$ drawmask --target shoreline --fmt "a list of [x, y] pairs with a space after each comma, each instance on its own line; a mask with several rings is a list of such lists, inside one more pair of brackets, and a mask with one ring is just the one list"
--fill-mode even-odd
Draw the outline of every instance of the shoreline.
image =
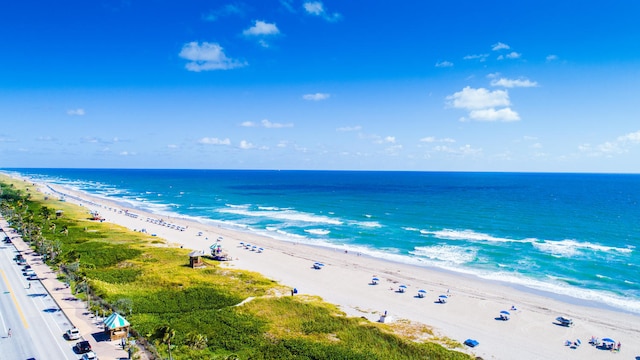
[[[152, 209], [142, 207], [134, 201], [123, 199], [112, 199], [103, 196], [87, 193], [81, 190], [70, 188], [64, 185], [54, 185], [86, 197], [110, 203], [121, 208], [133, 209], [133, 212], [149, 214], [158, 218], [165, 218], [173, 222], [180, 221], [190, 224], [197, 224], [203, 227], [213, 227], [251, 236], [263, 237], [275, 241], [298, 245], [302, 245], [329, 251], [347, 251], [359, 253], [364, 257], [368, 257], [376, 261], [387, 262], [393, 264], [410, 266], [429, 271], [440, 272], [454, 276], [466, 277], [471, 280], [486, 282], [488, 284], [497, 284], [511, 288], [515, 290], [557, 300], [569, 304], [590, 307], [595, 309], [607, 310], [640, 317], [640, 311], [635, 311], [616, 306], [609, 305], [603, 301], [583, 298], [569, 294], [559, 293], [549, 289], [529, 285], [525, 283], [484, 277], [480, 274], [460, 269], [445, 268], [430, 264], [422, 264], [400, 261], [370, 254], [353, 249], [343, 245], [326, 242], [320, 244], [281, 237], [271, 235], [269, 231], [261, 231], [251, 230], [238, 225], [230, 224], [224, 221], [201, 217], [185, 215], [169, 211], [156, 212]], [[22, 178], [21, 176], [5, 173], [9, 176]], [[50, 183], [44, 183], [47, 187], [51, 188]], [[70, 196], [67, 194], [59, 193], [63, 196]], [[34, 179], [25, 178], [30, 182]], [[535, 283], [542, 281], [534, 279]], [[579, 290], [589, 291], [587, 288]], [[95, 205], [101, 207], [100, 203]]]
[[[52, 189], [75, 199], [70, 201], [92, 211], [91, 206], [99, 207], [105, 220], [138, 231], [143, 228], [172, 244], [196, 250], [205, 250], [220, 237], [223, 248], [233, 260], [222, 264], [232, 268], [255, 271], [284, 285], [297, 288], [302, 293], [321, 296], [327, 302], [335, 304], [349, 316], [365, 317], [371, 321], [377, 321], [383, 312], [389, 311], [389, 319], [422, 323], [433, 328], [438, 337], [445, 336], [462, 343], [467, 337], [480, 341], [480, 346], [465, 351], [484, 358], [507, 359], [517, 353], [523, 359], [555, 358], [598, 359], [610, 356], [609, 352], [596, 349], [586, 343], [590, 337], [612, 337], [623, 344], [623, 353], [640, 355], [640, 316], [617, 309], [600, 308], [600, 303], [534, 289], [498, 280], [484, 279], [473, 274], [457, 273], [450, 270], [400, 263], [367, 255], [359, 255], [317, 245], [284, 241], [245, 231], [206, 224], [191, 219], [170, 217], [172, 221], [188, 227], [183, 231], [169, 228], [149, 222], [144, 219], [168, 217], [140, 209], [133, 210], [140, 218], [133, 218], [120, 211], [124, 204], [108, 200], [59, 185], [36, 183], [42, 192]], [[563, 314], [574, 318], [576, 326], [569, 328], [553, 325], [554, 319]], [[510, 321], [495, 321], [498, 311], [509, 309], [513, 304], [517, 307]], [[583, 345], [576, 350], [564, 345], [564, 340], [582, 339]], [[249, 243], [266, 249], [260, 253], [244, 248], [241, 243]], [[450, 294], [448, 304], [436, 304], [439, 294]], [[426, 298], [417, 298], [417, 289], [427, 290]], [[324, 263], [322, 270], [311, 269], [315, 261]], [[373, 276], [380, 277], [380, 284], [374, 286], [369, 284]], [[400, 284], [407, 285], [407, 293], [397, 293]], [[200, 230], [204, 236], [196, 236]]]

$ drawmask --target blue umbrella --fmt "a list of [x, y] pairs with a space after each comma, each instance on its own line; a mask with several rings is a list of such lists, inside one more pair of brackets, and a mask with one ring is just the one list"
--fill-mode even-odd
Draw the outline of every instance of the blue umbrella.
[[440, 295], [439, 298], [448, 298], [448, 296], [446, 295]]
[[379, 278], [375, 277], [371, 280], [375, 281], [379, 281]]
[[502, 314], [509, 315], [511, 314], [507, 311], [503, 311], [505, 310], [499, 312]]
[[408, 287], [405, 285], [400, 285], [399, 288], [407, 289], [406, 288]]
[[426, 293], [426, 290], [420, 289], [422, 290], [418, 290], [418, 293]]
[[614, 340], [610, 338], [603, 338], [602, 341], [604, 342], [608, 342], [615, 343], [615, 340]]

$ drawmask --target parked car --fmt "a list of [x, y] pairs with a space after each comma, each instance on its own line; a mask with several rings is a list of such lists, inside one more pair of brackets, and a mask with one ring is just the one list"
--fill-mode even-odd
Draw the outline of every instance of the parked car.
[[80, 330], [74, 327], [72, 328], [67, 330], [64, 335], [67, 340], [78, 340], [80, 337]]
[[31, 281], [35, 280], [39, 280], [38, 276], [34, 274], [35, 275], [29, 275], [27, 278], [27, 280]]
[[24, 277], [25, 276], [36, 276], [36, 275], [35, 271], [31, 269], [28, 269], [23, 272]]
[[90, 351], [82, 355], [82, 360], [98, 360], [98, 359], [97, 355], [92, 351]]
[[90, 341], [81, 341], [77, 343], [76, 343], [74, 347], [74, 350], [78, 353], [88, 353], [90, 350], [91, 352], [91, 346], [89, 342]]

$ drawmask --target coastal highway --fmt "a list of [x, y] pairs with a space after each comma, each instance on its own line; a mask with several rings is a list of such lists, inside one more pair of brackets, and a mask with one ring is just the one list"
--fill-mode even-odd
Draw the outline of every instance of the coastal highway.
[[[28, 280], [23, 274], [23, 265], [17, 265], [13, 258], [18, 253], [13, 245], [2, 241], [8, 235], [0, 231], [0, 360], [41, 359], [79, 359], [80, 355], [75, 354], [72, 348], [75, 342], [65, 340], [62, 335], [69, 327], [68, 320], [38, 280]], [[11, 328], [11, 337], [7, 334]]]

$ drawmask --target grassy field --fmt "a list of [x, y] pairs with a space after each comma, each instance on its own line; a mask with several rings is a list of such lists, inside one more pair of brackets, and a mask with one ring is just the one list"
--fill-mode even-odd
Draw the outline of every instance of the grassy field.
[[256, 273], [222, 268], [216, 261], [205, 259], [205, 268], [193, 269], [188, 264], [188, 250], [168, 246], [160, 239], [109, 223], [92, 221], [86, 209], [52, 198], [46, 198], [28, 183], [0, 175], [0, 210], [36, 251], [44, 255], [51, 267], [60, 271], [59, 277], [70, 284], [80, 298], [91, 297], [92, 311], [117, 311], [130, 321], [135, 335], [151, 344], [156, 357], [168, 358], [170, 350], [173, 359], [470, 359], [469, 355], [456, 351], [461, 345], [448, 339], [435, 338], [428, 327], [406, 322], [391, 324], [370, 323], [367, 319], [348, 317], [336, 307], [312, 296], [285, 296], [290, 290]]

